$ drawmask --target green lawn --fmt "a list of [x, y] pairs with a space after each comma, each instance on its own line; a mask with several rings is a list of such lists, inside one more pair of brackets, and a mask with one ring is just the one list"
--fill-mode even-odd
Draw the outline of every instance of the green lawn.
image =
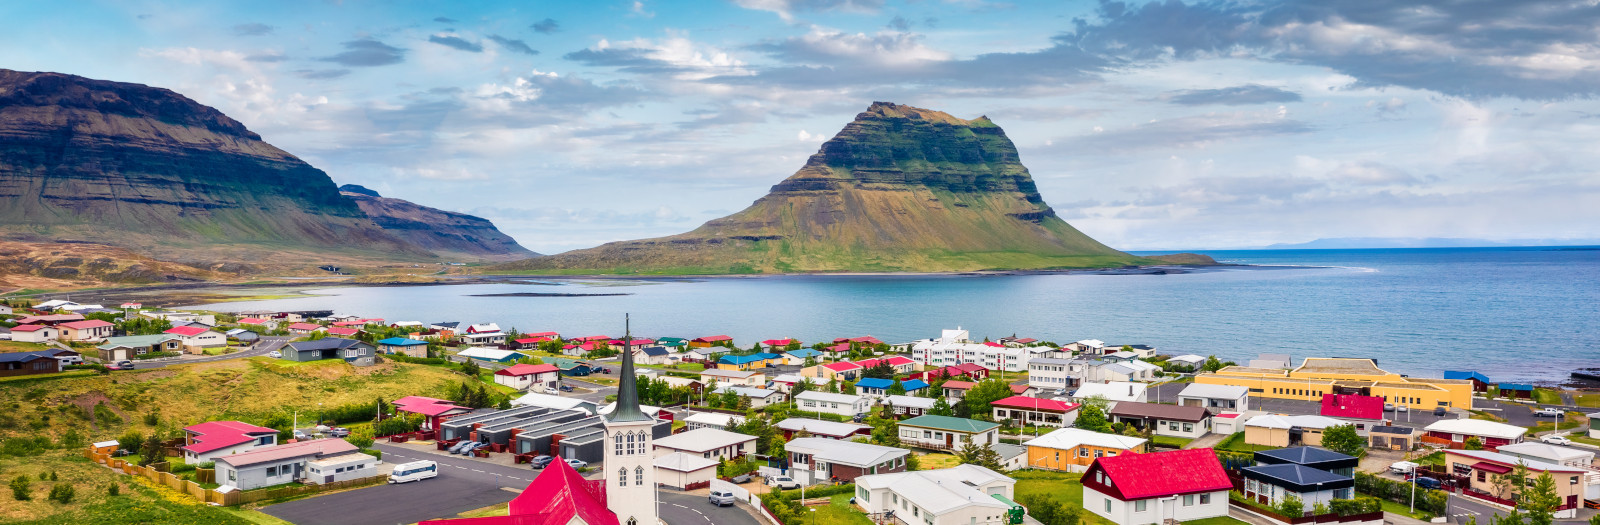
[[1444, 463], [1444, 451], [1437, 451], [1421, 457], [1409, 460], [1414, 463], [1421, 465], [1442, 466]]
[[7, 340], [0, 340], [0, 353], [26, 352], [44, 350], [51, 346], [40, 343], [19, 342]]
[[1026, 495], [1039, 495], [1048, 497], [1063, 504], [1068, 507], [1080, 509], [1080, 525], [1114, 525], [1109, 521], [1083, 509], [1083, 488], [1079, 480], [1082, 474], [1031, 470], [1023, 470], [1009, 473], [1017, 482], [1014, 488], [1015, 500], [1020, 500]]
[[960, 464], [959, 458], [952, 454], [938, 453], [928, 453], [930, 454], [919, 455], [918, 459], [921, 470], [933, 470], [953, 467]]
[[1419, 510], [1413, 513], [1409, 511], [1408, 505], [1391, 501], [1385, 499], [1379, 498], [1381, 502], [1383, 511], [1387, 513], [1392, 513], [1409, 516], [1413, 518], [1422, 520], [1431, 519], [1432, 516]]
[[1153, 444], [1176, 448], [1181, 448], [1194, 440], [1190, 438], [1181, 438], [1166, 436], [1154, 435], [1151, 440]]
[[1577, 406], [1600, 408], [1600, 393], [1591, 393], [1587, 394], [1574, 394], [1574, 401]]
[[1500, 416], [1481, 410], [1468, 410], [1473, 414], [1469, 419], [1475, 419], [1499, 422], [1504, 422], [1507, 420]]
[[804, 523], [808, 525], [873, 525], [871, 521], [864, 512], [848, 503], [853, 494], [840, 494], [831, 497], [829, 505], [818, 505], [806, 507]]
[[1566, 412], [1564, 417], [1560, 420], [1559, 425], [1556, 421], [1549, 420], [1538, 422], [1535, 426], [1530, 429], [1530, 435], [1553, 430], [1565, 430], [1583, 427], [1587, 424], [1587, 420], [1581, 413], [1575, 412]]
[[1238, 432], [1231, 435], [1227, 438], [1217, 444], [1214, 448], [1222, 450], [1227, 450], [1248, 453], [1279, 448], [1270, 446], [1246, 444], [1244, 440], [1246, 435], [1242, 432]]
[[1583, 435], [1574, 434], [1572, 435], [1566, 436], [1573, 441], [1591, 445], [1600, 446], [1600, 439], [1593, 438]]
[[1533, 398], [1536, 403], [1543, 404], [1553, 404], [1557, 405], [1564, 404], [1560, 395], [1557, 391], [1550, 389], [1536, 388], [1533, 393]]

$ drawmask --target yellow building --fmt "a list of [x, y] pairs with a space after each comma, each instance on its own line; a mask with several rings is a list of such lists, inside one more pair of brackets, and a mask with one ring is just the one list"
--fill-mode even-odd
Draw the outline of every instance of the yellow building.
[[1141, 438], [1102, 433], [1076, 428], [1062, 428], [1023, 443], [1028, 448], [1027, 467], [1072, 472], [1082, 472], [1098, 458], [1146, 452], [1147, 441]]
[[1439, 406], [1472, 409], [1472, 383], [1467, 380], [1456, 380], [1406, 377], [1380, 369], [1371, 359], [1331, 358], [1306, 358], [1300, 367], [1290, 370], [1231, 366], [1212, 373], [1202, 373], [1195, 377], [1195, 383], [1241, 386], [1248, 388], [1252, 397], [1320, 401], [1324, 394], [1357, 394], [1381, 397], [1385, 402], [1417, 409], [1431, 409]]

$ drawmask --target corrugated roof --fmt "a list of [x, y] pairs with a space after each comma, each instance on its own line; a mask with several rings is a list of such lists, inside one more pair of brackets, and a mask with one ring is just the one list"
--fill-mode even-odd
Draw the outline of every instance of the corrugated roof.
[[931, 415], [923, 415], [900, 422], [900, 426], [912, 426], [968, 433], [984, 432], [999, 427], [999, 423], [995, 423], [949, 416]]
[[695, 472], [700, 470], [717, 466], [719, 461], [682, 452], [674, 452], [655, 458], [654, 463], [655, 467], [681, 472]]
[[1163, 419], [1194, 422], [1203, 420], [1210, 415], [1208, 410], [1203, 407], [1195, 407], [1137, 402], [1120, 402], [1107, 413], [1118, 416]]
[[212, 421], [186, 427], [184, 431], [194, 434], [190, 439], [194, 442], [179, 448], [198, 454], [209, 452], [254, 441], [266, 434], [277, 435], [277, 430], [236, 421]]
[[358, 448], [344, 440], [330, 438], [312, 440], [261, 448], [242, 453], [223, 456], [216, 458], [216, 462], [223, 462], [236, 467], [242, 467], [267, 462], [272, 462], [311, 455], [320, 455], [325, 456], [358, 452]]
[[703, 427], [662, 438], [652, 441], [656, 447], [697, 452], [702, 452], [754, 441], [757, 437], [728, 431], [712, 427]]
[[1127, 450], [1137, 449], [1145, 444], [1147, 440], [1141, 438], [1096, 432], [1077, 428], [1061, 428], [1023, 443], [1023, 445], [1068, 450], [1084, 445]]
[[909, 455], [910, 451], [902, 448], [882, 446], [873, 444], [824, 438], [795, 438], [785, 445], [785, 451], [811, 454], [828, 463], [842, 463], [859, 467], [868, 467], [886, 462], [897, 457]]
[[1113, 481], [1112, 486], [1118, 490], [1126, 501], [1189, 493], [1231, 490], [1232, 485], [1213, 450], [1209, 448], [1200, 448], [1142, 454], [1124, 454], [1116, 456], [1099, 458], [1095, 462]]

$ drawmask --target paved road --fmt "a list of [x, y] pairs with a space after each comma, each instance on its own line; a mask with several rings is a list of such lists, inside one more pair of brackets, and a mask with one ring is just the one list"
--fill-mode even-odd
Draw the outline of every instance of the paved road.
[[730, 507], [718, 507], [710, 504], [705, 496], [677, 492], [661, 491], [659, 495], [658, 515], [669, 525], [761, 525], [758, 521], [748, 513], [744, 505], [738, 503]]
[[291, 337], [262, 337], [253, 347], [247, 350], [216, 356], [209, 356], [194, 358], [151, 362], [134, 360], [134, 368], [138, 370], [157, 368], [173, 365], [199, 363], [236, 359], [258, 356], [264, 356], [272, 351], [281, 349], [290, 341]]

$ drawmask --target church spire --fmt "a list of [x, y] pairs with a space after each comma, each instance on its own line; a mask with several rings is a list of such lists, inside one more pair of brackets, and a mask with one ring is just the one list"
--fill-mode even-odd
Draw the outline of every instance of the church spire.
[[622, 362], [618, 384], [618, 389], [616, 405], [612, 412], [605, 417], [608, 422], [644, 421], [654, 419], [640, 410], [637, 388], [637, 376], [634, 371], [633, 355], [631, 347], [631, 321], [625, 313], [625, 325], [624, 348], [622, 355]]

